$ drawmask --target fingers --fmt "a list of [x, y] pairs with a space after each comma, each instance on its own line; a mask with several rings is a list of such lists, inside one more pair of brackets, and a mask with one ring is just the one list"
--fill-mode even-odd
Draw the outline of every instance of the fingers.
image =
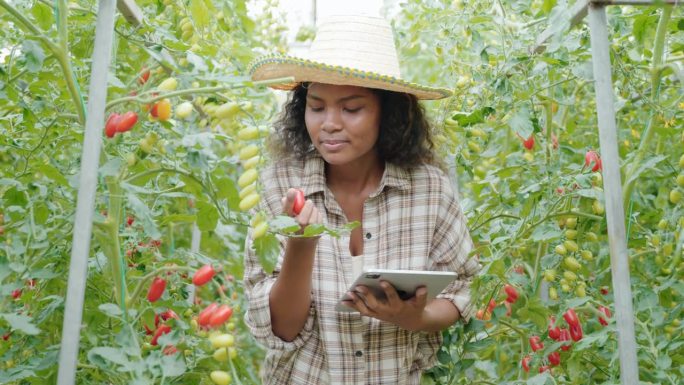
[[290, 216], [293, 216], [294, 214], [293, 210], [294, 202], [296, 194], [296, 190], [293, 188], [289, 188], [285, 196], [281, 199], [282, 207], [282, 212]]
[[323, 214], [319, 211], [311, 200], [305, 200], [304, 204], [298, 214], [295, 214], [294, 209], [296, 198], [298, 191], [293, 188], [289, 188], [286, 193], [281, 199], [282, 213], [295, 218], [298, 224], [303, 228], [311, 224], [323, 224]]
[[428, 295], [427, 289], [423, 285], [416, 290], [416, 294], [415, 295], [411, 300], [411, 301], [416, 307], [421, 309], [425, 307], [427, 303], [427, 293]]

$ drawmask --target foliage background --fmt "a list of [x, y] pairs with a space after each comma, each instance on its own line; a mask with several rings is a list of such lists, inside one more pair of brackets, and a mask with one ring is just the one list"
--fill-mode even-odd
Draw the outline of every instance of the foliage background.
[[[615, 322], [604, 327], [597, 321], [597, 306], [612, 306], [610, 267], [600, 172], [591, 172], [584, 164], [585, 152], [599, 148], [587, 26], [569, 27], [567, 1], [408, 1], [393, 21], [407, 79], [455, 88], [454, 98], [428, 104], [442, 153], [452, 167], [483, 269], [473, 288], [478, 307], [484, 309], [492, 298], [497, 305], [492, 313], [446, 331], [438, 366], [430, 371], [423, 382], [444, 384], [497, 383], [619, 383]], [[248, 63], [261, 52], [284, 51], [283, 22], [271, 1], [258, 19], [249, 18], [244, 1], [197, 0], [175, 1], [141, 0], [146, 23], [135, 28], [118, 16], [108, 92], [108, 112], [136, 111], [141, 118], [132, 131], [104, 141], [96, 206], [96, 233], [92, 245], [78, 372], [78, 383], [208, 383], [211, 370], [226, 370], [235, 383], [255, 383], [262, 352], [242, 325], [242, 252], [244, 235], [253, 216], [238, 209], [242, 187], [236, 183], [245, 170], [239, 154], [249, 144], [261, 145], [278, 107], [271, 92], [261, 87], [242, 87]], [[0, 336], [0, 383], [36, 384], [55, 383], [74, 216], [96, 7], [91, 1], [0, 1], [1, 41], [7, 52], [0, 66]], [[647, 383], [682, 383], [682, 286], [683, 96], [684, 21], [681, 8], [613, 6], [608, 11], [622, 176], [624, 182], [629, 251], [641, 380]], [[230, 303], [236, 313], [223, 331], [235, 336], [238, 356], [226, 362], [216, 361], [206, 331], [197, 329], [193, 320], [208, 301]], [[561, 354], [561, 364], [541, 374], [537, 372], [560, 345], [546, 336], [549, 315], [559, 319], [570, 306], [579, 311], [585, 337]], [[174, 107], [185, 101], [193, 103], [193, 115], [163, 122], [149, 118], [145, 106], [166, 96], [154, 94], [161, 81], [173, 76], [179, 84], [170, 100]], [[179, 354], [165, 355], [160, 346], [152, 346], [143, 325], [154, 325], [154, 315], [171, 308], [181, 319], [169, 321], [174, 330], [159, 341], [178, 348]], [[189, 275], [205, 262], [223, 267], [211, 286], [194, 291]], [[143, 298], [150, 278], [160, 275], [168, 280], [167, 293], [152, 305]], [[529, 53], [539, 33], [548, 26], [555, 32], [543, 54]], [[513, 284], [521, 295], [507, 317], [502, 285]], [[236, 135], [244, 127], [257, 127], [260, 138], [247, 142]], [[533, 354], [527, 341], [531, 335], [541, 335], [546, 349]], [[216, 110], [230, 102], [238, 109], [226, 118]], [[192, 248], [194, 225], [202, 236], [199, 250]], [[521, 358], [532, 355], [530, 374], [521, 369]], [[152, 71], [146, 84], [136, 81], [146, 67]], [[532, 134], [536, 143], [530, 151], [520, 144]], [[565, 259], [575, 257], [581, 268], [571, 269]], [[264, 261], [269, 261], [270, 250], [263, 248]]]

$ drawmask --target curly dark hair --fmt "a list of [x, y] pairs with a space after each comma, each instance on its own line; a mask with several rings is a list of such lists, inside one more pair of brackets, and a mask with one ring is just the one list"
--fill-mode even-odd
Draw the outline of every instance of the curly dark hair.
[[[435, 157], [430, 125], [423, 107], [415, 96], [410, 94], [377, 89], [370, 89], [379, 96], [381, 113], [379, 136], [376, 145], [377, 151], [381, 159], [404, 168], [409, 168], [422, 164], [430, 164], [441, 166], [441, 162], [437, 161]], [[315, 151], [305, 125], [305, 114], [307, 90], [307, 84], [300, 84], [291, 91], [280, 118], [274, 124], [275, 130], [268, 140], [268, 147], [275, 156], [279, 158], [293, 155], [300, 160]]]

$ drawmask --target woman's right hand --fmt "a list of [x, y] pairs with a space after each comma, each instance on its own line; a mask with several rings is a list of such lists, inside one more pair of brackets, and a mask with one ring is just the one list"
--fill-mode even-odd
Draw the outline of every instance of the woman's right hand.
[[315, 206], [311, 200], [305, 200], [304, 204], [299, 213], [295, 213], [295, 201], [298, 199], [296, 195], [302, 193], [291, 187], [281, 200], [282, 206], [282, 212], [285, 214], [295, 218], [302, 230], [310, 224], [322, 224], [322, 217], [320, 211]]

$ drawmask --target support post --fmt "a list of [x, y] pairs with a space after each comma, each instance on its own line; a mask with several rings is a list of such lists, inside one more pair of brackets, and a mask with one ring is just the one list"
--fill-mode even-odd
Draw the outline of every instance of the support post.
[[69, 272], [60, 351], [58, 375], [58, 385], [75, 385], [75, 373], [78, 360], [80, 336], [87, 272], [95, 197], [98, 181], [98, 171], [107, 94], [107, 81], [112, 45], [116, 0], [99, 0], [94, 49], [92, 58], [91, 77], [80, 174]]
[[615, 304], [615, 316], [617, 325], [621, 380], [622, 385], [638, 385], [639, 376], [633, 313], [632, 294], [630, 280], [629, 261], [627, 255], [626, 233], [619, 160], [610, 56], [605, 5], [590, 4], [588, 13], [591, 41], [591, 47], [595, 87], [600, 147], [603, 169], [603, 180], [606, 209], [613, 289]]

